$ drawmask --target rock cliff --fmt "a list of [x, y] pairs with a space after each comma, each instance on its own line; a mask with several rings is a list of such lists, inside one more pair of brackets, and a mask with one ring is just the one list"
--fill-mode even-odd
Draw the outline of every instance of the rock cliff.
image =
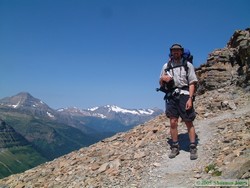
[[235, 31], [225, 48], [217, 49], [210, 53], [206, 63], [200, 66], [196, 71], [199, 78], [199, 83], [198, 92], [201, 94], [208, 90], [218, 89], [219, 88], [232, 85], [235, 85], [247, 88], [249, 91], [250, 69], [250, 27], [245, 30], [239, 30]]

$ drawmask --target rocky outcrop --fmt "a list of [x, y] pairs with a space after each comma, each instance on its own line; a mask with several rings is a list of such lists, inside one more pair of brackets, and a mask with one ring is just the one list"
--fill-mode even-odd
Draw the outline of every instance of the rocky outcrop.
[[202, 65], [196, 70], [199, 80], [198, 93], [202, 94], [206, 91], [220, 88], [234, 84], [235, 85], [243, 87], [249, 90], [250, 82], [250, 27], [245, 30], [237, 30], [233, 35], [229, 41], [226, 47], [221, 49], [217, 49], [210, 53], [206, 63]]

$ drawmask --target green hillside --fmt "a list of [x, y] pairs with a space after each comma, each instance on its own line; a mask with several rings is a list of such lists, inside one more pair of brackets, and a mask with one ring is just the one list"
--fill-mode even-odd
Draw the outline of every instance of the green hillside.
[[0, 119], [0, 178], [1, 178], [17, 173], [22, 172], [38, 165], [47, 161], [48, 160], [40, 155], [22, 135], [18, 133], [8, 124], [4, 121]]
[[12, 174], [19, 173], [34, 167], [42, 163], [46, 162], [46, 159], [44, 158], [30, 146], [16, 146], [6, 149], [0, 149], [0, 178], [2, 178], [8, 176]]

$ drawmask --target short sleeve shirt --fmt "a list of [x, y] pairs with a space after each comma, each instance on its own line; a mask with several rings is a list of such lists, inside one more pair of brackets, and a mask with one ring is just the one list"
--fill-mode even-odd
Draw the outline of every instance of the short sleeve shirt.
[[[176, 67], [174, 67], [178, 65], [173, 62], [170, 62], [173, 68], [169, 70], [170, 71], [166, 73], [165, 70], [166, 68], [167, 70], [168, 63], [165, 63], [162, 68], [160, 75], [160, 77], [165, 74], [168, 74], [174, 79], [175, 87], [181, 88], [190, 84], [198, 81], [197, 77], [195, 73], [194, 66], [189, 62], [187, 62], [188, 71], [186, 72], [185, 68], [184, 66], [180, 66]], [[189, 92], [187, 91], [183, 90], [182, 89], [181, 94], [187, 94], [188, 96]], [[188, 81], [187, 79], [188, 77]], [[181, 61], [182, 63], [182, 60]]]

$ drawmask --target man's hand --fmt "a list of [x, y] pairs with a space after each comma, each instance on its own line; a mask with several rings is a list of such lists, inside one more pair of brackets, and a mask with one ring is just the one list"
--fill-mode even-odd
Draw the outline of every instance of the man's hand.
[[168, 82], [172, 80], [172, 77], [168, 75], [162, 75], [161, 79], [160, 80], [160, 84], [162, 87], [164, 82]]
[[186, 110], [190, 110], [192, 108], [193, 104], [192, 98], [189, 98], [186, 104]]

